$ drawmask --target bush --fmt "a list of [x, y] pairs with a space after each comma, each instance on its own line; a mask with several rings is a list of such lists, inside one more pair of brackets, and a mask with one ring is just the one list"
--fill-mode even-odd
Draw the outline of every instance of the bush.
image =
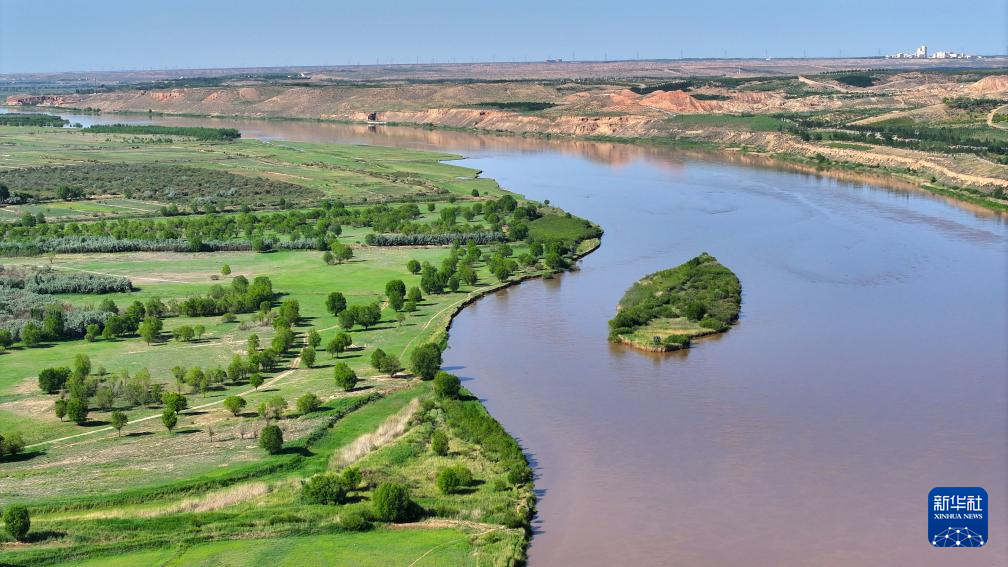
[[63, 389], [71, 374], [70, 368], [66, 367], [58, 367], [54, 368], [46, 368], [39, 373], [38, 380], [39, 388], [44, 392], [48, 394], [54, 394]]
[[458, 399], [461, 387], [460, 379], [456, 376], [440, 370], [434, 378], [433, 386], [435, 394], [439, 397], [443, 398]]
[[447, 436], [442, 431], [438, 430], [432, 434], [430, 443], [432, 452], [439, 456], [444, 456], [448, 454], [449, 448], [449, 441]]
[[321, 399], [313, 393], [305, 393], [296, 400], [296, 407], [299, 414], [304, 415], [316, 411], [321, 407], [322, 403]]
[[456, 465], [449, 467], [443, 468], [437, 473], [436, 480], [436, 484], [439, 490], [444, 494], [451, 494], [460, 492], [473, 483], [473, 477], [471, 471], [466, 467], [462, 465]]
[[311, 477], [302, 485], [302, 496], [307, 502], [317, 504], [341, 504], [345, 501], [347, 489], [341, 477], [333, 473], [325, 473]]
[[339, 523], [341, 528], [348, 531], [354, 531], [358, 532], [371, 530], [373, 526], [370, 521], [361, 511], [355, 510], [346, 510], [341, 513], [339, 517]]
[[14, 504], [9, 506], [4, 510], [3, 519], [8, 533], [17, 541], [25, 541], [30, 528], [30, 516], [28, 510], [23, 506]]
[[270, 454], [276, 454], [282, 449], [283, 443], [283, 437], [282, 432], [278, 426], [274, 425], [270, 425], [263, 428], [260, 434], [259, 441], [259, 445]]
[[375, 517], [381, 520], [391, 522], [405, 522], [415, 519], [415, 504], [412, 500], [407, 487], [397, 483], [387, 483], [379, 486], [374, 492], [372, 499]]

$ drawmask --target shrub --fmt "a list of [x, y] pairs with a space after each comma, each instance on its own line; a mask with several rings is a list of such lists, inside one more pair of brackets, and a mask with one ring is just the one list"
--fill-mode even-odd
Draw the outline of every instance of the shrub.
[[260, 433], [259, 441], [259, 445], [270, 454], [276, 454], [282, 449], [283, 443], [283, 437], [282, 432], [278, 426], [274, 425], [264, 427]]
[[296, 407], [299, 414], [304, 415], [316, 411], [321, 407], [322, 401], [316, 394], [308, 392], [304, 394], [297, 399], [296, 403]]
[[308, 502], [316, 504], [341, 504], [345, 501], [347, 490], [342, 478], [338, 475], [333, 473], [325, 473], [311, 477], [302, 485], [302, 497]]
[[358, 532], [371, 530], [373, 526], [370, 521], [361, 511], [355, 510], [346, 510], [341, 513], [339, 517], [339, 523], [341, 528], [348, 531], [354, 531]]
[[46, 368], [39, 373], [38, 380], [39, 388], [44, 392], [48, 394], [54, 394], [63, 389], [67, 381], [71, 375], [71, 370], [67, 367], [57, 367], [55, 368]]
[[447, 436], [442, 431], [438, 430], [432, 434], [430, 443], [432, 452], [439, 456], [444, 456], [448, 454], [449, 448], [449, 441]]
[[451, 494], [460, 492], [473, 483], [473, 479], [471, 471], [466, 467], [462, 465], [454, 465], [456, 466], [447, 467], [440, 469], [436, 477], [436, 484], [439, 490], [445, 494]]
[[3, 518], [8, 533], [17, 541], [25, 541], [30, 528], [30, 516], [28, 510], [24, 506], [13, 504], [4, 509]]
[[397, 483], [387, 483], [379, 486], [374, 492], [372, 499], [375, 517], [388, 522], [404, 522], [413, 520], [416, 516], [415, 511], [416, 504], [412, 501], [407, 487]]
[[440, 370], [434, 378], [433, 385], [434, 391], [437, 396], [443, 398], [458, 399], [461, 386], [460, 379], [456, 376]]

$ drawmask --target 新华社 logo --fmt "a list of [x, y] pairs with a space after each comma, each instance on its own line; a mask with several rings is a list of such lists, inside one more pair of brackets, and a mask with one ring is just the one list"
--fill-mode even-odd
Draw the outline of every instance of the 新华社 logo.
[[988, 542], [988, 510], [989, 504], [987, 492], [981, 487], [936, 487], [930, 491], [928, 499], [928, 518], [929, 540], [934, 547], [984, 547]]

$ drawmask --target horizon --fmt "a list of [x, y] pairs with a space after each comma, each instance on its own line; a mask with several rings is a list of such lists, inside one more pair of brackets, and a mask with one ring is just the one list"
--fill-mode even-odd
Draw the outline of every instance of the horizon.
[[[617, 14], [583, 13], [570, 19], [570, 2], [539, 6], [526, 0], [510, 3], [507, 11], [450, 0], [403, 7], [387, 0], [336, 6], [304, 0], [282, 13], [275, 13], [264, 0], [245, 1], [237, 12], [227, 3], [204, 3], [182, 0], [171, 5], [137, 5], [119, 0], [68, 3], [58, 13], [45, 15], [61, 32], [39, 43], [37, 30], [16, 23], [36, 17], [33, 2], [10, 0], [0, 4], [0, 75], [105, 72], [312, 67], [360, 67], [414, 65], [523, 64], [555, 59], [579, 63], [647, 61], [838, 59], [871, 59], [915, 49], [925, 43], [933, 51], [953, 51], [989, 57], [1006, 54], [1008, 7], [998, 0], [984, 0], [936, 19], [932, 15], [944, 5], [936, 0], [879, 4], [860, 0], [837, 5], [808, 6], [796, 0], [782, 0], [771, 6], [756, 7], [727, 0], [711, 0], [701, 9], [691, 6], [670, 6], [648, 0], [633, 3]], [[494, 21], [493, 30], [455, 24], [445, 15], [460, 15], [467, 22]], [[606, 29], [604, 36], [584, 35], [583, 29]], [[242, 41], [246, 37], [267, 38], [256, 42]], [[646, 19], [637, 18], [639, 13], [654, 14]], [[458, 45], [474, 45], [462, 53]], [[862, 18], [866, 11], [875, 17]]]

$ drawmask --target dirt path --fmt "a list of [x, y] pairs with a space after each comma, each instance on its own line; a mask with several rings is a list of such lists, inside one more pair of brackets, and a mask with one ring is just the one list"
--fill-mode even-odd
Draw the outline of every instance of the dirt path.
[[1008, 104], [994, 108], [988, 115], [987, 118], [987, 124], [993, 128], [1004, 129], [1008, 129], [1008, 126], [1002, 125], [995, 122], [994, 118], [997, 112], [1000, 110], [1008, 108]]

